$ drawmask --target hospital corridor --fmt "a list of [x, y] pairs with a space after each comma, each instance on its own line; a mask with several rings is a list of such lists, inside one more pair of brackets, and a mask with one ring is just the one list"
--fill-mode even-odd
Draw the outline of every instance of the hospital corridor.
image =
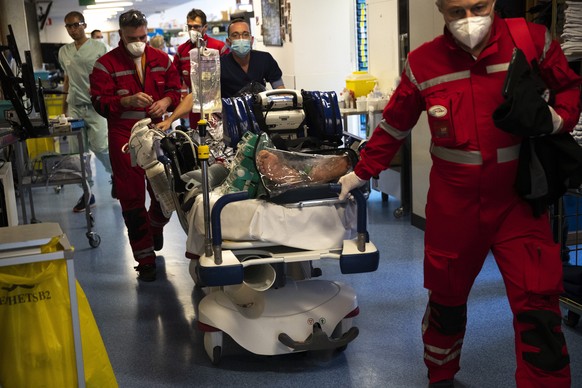
[[0, 0], [0, 388], [582, 388], [582, 0]]
[[[205, 293], [195, 288], [189, 272], [189, 259], [183, 257], [186, 235], [175, 216], [164, 230], [164, 245], [157, 258], [158, 274], [155, 282], [138, 282], [127, 238], [119, 238], [126, 232], [117, 201], [111, 198], [108, 176], [97, 163], [97, 181], [92, 189], [99, 204], [92, 211], [95, 221], [94, 229], [103, 240], [97, 249], [91, 248], [85, 236], [86, 226], [84, 213], [73, 213], [69, 206], [78, 193], [74, 186], [65, 186], [58, 195], [51, 187], [33, 189], [37, 220], [59, 223], [75, 247], [75, 270], [80, 284], [86, 294], [105, 345], [119, 386], [123, 388], [232, 387], [306, 387], [411, 388], [427, 386], [426, 369], [422, 359], [421, 322], [426, 306], [427, 292], [422, 285], [423, 231], [410, 225], [409, 215], [398, 219], [392, 214], [400, 205], [392, 196], [388, 202], [383, 202], [380, 193], [372, 191], [368, 203], [368, 221], [370, 237], [381, 253], [378, 271], [362, 274], [342, 275], [336, 262], [322, 261], [315, 264], [322, 269], [322, 278], [344, 282], [352, 286], [356, 292], [360, 313], [354, 320], [360, 335], [342, 352], [305, 353], [274, 356], [258, 356], [247, 351], [225, 336], [221, 363], [214, 367], [204, 350], [202, 333], [197, 327], [197, 304]], [[514, 386], [515, 360], [511, 316], [500, 274], [493, 259], [488, 258], [469, 298], [467, 330], [460, 367], [454, 386], [464, 388], [493, 388]], [[570, 352], [573, 387], [582, 386], [582, 325], [572, 328], [562, 325]]]

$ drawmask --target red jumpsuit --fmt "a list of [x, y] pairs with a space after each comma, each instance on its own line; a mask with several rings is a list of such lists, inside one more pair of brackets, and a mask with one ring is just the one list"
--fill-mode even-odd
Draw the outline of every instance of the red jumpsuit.
[[[133, 125], [139, 120], [147, 117], [147, 108], [123, 107], [120, 102], [121, 98], [141, 92], [151, 95], [155, 102], [167, 96], [171, 98], [173, 107], [180, 102], [180, 79], [177, 71], [166, 53], [146, 45], [145, 52], [146, 61], [142, 84], [134, 62], [121, 41], [119, 46], [100, 58], [95, 65], [90, 78], [92, 102], [97, 112], [107, 118], [110, 159], [112, 166], [114, 183], [121, 206], [125, 223], [128, 230], [128, 236], [135, 260], [141, 265], [155, 263], [153, 235], [161, 234], [164, 226], [169, 220], [164, 216], [145, 175], [144, 170], [139, 167], [131, 167], [130, 154], [126, 154], [121, 151], [124, 144], [128, 143]], [[145, 199], [146, 184], [150, 197], [150, 207], [146, 212]], [[155, 118], [153, 122], [159, 122], [161, 118]]]
[[[362, 179], [368, 179], [386, 168], [423, 111], [427, 112], [432, 141], [431, 149], [432, 165], [426, 209], [424, 284], [429, 291], [429, 300], [422, 326], [425, 347], [424, 356], [431, 382], [452, 379], [460, 367], [460, 356], [466, 325], [466, 305], [469, 293], [489, 251], [493, 253], [503, 278], [513, 315], [517, 364], [516, 378], [518, 387], [570, 387], [569, 357], [562, 332], [558, 298], [562, 290], [562, 266], [558, 245], [553, 240], [547, 215], [534, 219], [529, 205], [518, 196], [514, 188], [521, 138], [498, 129], [493, 123], [492, 113], [504, 101], [501, 92], [514, 45], [504, 20], [495, 16], [489, 42], [477, 59], [461, 49], [446, 28], [444, 34], [411, 52], [399, 85], [383, 113], [383, 119], [363, 151], [354, 173]], [[541, 59], [541, 71], [546, 84], [557, 93], [553, 107], [564, 120], [563, 131], [570, 131], [579, 118], [579, 77], [571, 71], [558, 43], [550, 39], [542, 25], [527, 24]]]
[[[173, 62], [179, 73], [182, 79], [183, 84], [187, 86], [188, 90], [191, 91], [190, 64], [190, 56], [189, 52], [196, 46], [189, 40], [179, 46]], [[207, 42], [205, 47], [218, 50], [221, 56], [229, 52], [228, 47], [221, 41], [213, 38], [205, 34], [203, 39]], [[201, 114], [190, 111], [189, 117], [190, 127], [195, 129]]]

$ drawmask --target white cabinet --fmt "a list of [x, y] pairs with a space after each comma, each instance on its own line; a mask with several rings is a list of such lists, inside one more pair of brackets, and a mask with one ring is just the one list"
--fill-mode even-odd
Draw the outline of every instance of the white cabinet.
[[18, 225], [18, 216], [16, 204], [14, 185], [12, 170], [12, 164], [9, 162], [5, 162], [0, 168], [0, 180], [2, 189], [0, 192], [1, 197], [0, 201], [3, 205], [1, 211], [5, 213], [8, 224], [2, 226], [14, 226]]

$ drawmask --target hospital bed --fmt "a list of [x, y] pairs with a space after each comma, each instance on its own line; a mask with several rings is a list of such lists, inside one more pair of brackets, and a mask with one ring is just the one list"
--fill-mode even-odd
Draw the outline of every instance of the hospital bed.
[[[145, 129], [142, 122], [141, 129], [135, 127], [128, 147], [137, 161], [142, 150], [150, 154], [137, 163], [147, 170], [153, 168], [142, 160], [162, 161], [173, 204], [166, 205], [169, 211], [175, 210], [187, 234], [186, 255], [191, 258], [190, 271], [195, 284], [207, 293], [198, 306], [198, 327], [204, 334], [204, 347], [212, 363], [218, 364], [222, 356], [224, 332], [249, 352], [262, 355], [274, 355], [305, 351], [343, 349], [359, 334], [352, 319], [359, 314], [356, 292], [346, 283], [321, 278], [322, 270], [315, 265], [322, 260], [338, 261], [343, 275], [376, 271], [379, 261], [379, 252], [367, 236], [366, 195], [358, 188], [347, 201], [339, 201], [340, 184], [331, 183], [303, 186], [287, 190], [285, 200], [249, 198], [249, 190], [235, 192], [211, 191], [208, 162], [197, 151], [203, 178], [201, 193], [185, 209], [184, 202], [190, 197], [176, 192], [175, 177], [183, 172], [177, 173], [161, 147], [146, 145], [161, 143], [160, 134], [149, 126]], [[235, 125], [223, 110], [226, 143], [235, 146], [246, 131], [261, 131], [256, 119], [247, 117], [254, 112], [249, 105], [252, 101], [243, 97], [222, 103], [239, 106]], [[337, 146], [339, 136], [329, 132], [314, 142], [329, 148]], [[337, 123], [323, 114], [318, 122]], [[299, 106], [294, 101], [289, 107], [295, 110]], [[275, 118], [272, 114], [269, 120], [272, 129]], [[302, 142], [294, 138], [293, 146]], [[341, 131], [341, 115], [338, 119]]]

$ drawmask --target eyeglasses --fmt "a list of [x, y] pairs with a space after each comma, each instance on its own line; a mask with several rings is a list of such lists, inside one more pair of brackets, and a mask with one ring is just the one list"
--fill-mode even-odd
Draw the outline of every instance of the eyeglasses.
[[140, 22], [145, 21], [147, 22], [145, 15], [140, 12], [129, 12], [121, 15], [119, 20], [120, 24], [128, 24], [134, 21], [139, 23]]
[[85, 26], [85, 23], [83, 22], [76, 22], [74, 23], [69, 23], [65, 24], [65, 28], [68, 29], [76, 29], [80, 27], [81, 26]]
[[251, 35], [250, 32], [246, 31], [242, 33], [236, 32], [230, 34], [230, 38], [235, 39], [250, 39]]
[[187, 24], [188, 31], [189, 30], [195, 30], [199, 31], [200, 30], [204, 27], [203, 25], [193, 24]]

